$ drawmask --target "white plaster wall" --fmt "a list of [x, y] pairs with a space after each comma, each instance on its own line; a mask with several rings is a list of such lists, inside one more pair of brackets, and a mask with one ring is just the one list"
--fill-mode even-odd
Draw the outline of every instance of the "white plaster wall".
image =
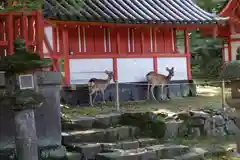
[[162, 58], [158, 58], [158, 72], [161, 74], [167, 75], [169, 73], [166, 71], [166, 67], [170, 67], [168, 68], [174, 67], [174, 75], [172, 79], [173, 80], [188, 80], [187, 73], [187, 67], [186, 58], [184, 57], [165, 57], [160, 57]]
[[229, 60], [228, 55], [228, 48], [226, 46], [224, 49], [224, 57], [226, 62], [230, 61]]
[[231, 42], [232, 50], [232, 60], [236, 60], [236, 56], [237, 52], [236, 51], [237, 49], [240, 45], [240, 41], [233, 41]]
[[119, 58], [117, 59], [118, 73], [118, 79], [119, 83], [132, 82], [137, 82], [146, 81], [146, 79], [145, 77], [148, 72], [153, 71], [153, 58]]
[[[53, 42], [52, 31], [52, 27], [45, 27], [44, 30], [44, 32], [49, 42], [52, 49], [53, 49]], [[48, 53], [48, 51], [44, 42], [43, 47], [43, 53]]]
[[237, 34], [233, 34], [232, 33], [231, 38], [234, 39], [240, 38], [240, 34], [239, 33]]
[[104, 72], [105, 70], [112, 71], [113, 71], [113, 62], [112, 58], [107, 58], [109, 59], [71, 59], [69, 63], [70, 67], [70, 84], [87, 84], [90, 78], [99, 78], [103, 79], [107, 78], [107, 76]]

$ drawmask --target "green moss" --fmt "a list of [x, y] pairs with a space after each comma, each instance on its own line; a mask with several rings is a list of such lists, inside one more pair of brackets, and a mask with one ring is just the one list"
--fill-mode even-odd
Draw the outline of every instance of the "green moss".
[[165, 133], [166, 126], [162, 117], [154, 114], [150, 112], [146, 112], [144, 113], [138, 112], [140, 113], [124, 113], [121, 118], [120, 123], [120, 124], [125, 125], [129, 125], [134, 126], [139, 128], [141, 133], [141, 136], [148, 136], [156, 138], [160, 138], [164, 137]]

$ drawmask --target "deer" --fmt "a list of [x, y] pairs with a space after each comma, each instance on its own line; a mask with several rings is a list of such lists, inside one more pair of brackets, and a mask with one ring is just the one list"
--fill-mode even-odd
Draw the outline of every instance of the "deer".
[[[102, 79], [92, 78], [88, 81], [89, 95], [90, 101], [90, 105], [93, 106], [93, 104], [98, 93], [99, 92], [101, 92], [102, 96], [102, 99], [105, 104], [105, 96], [104, 94], [105, 90], [108, 86], [113, 77], [113, 72], [105, 70], [105, 72], [104, 73], [108, 75], [107, 79]], [[95, 92], [95, 96], [93, 100], [92, 101], [92, 96]]]
[[[156, 72], [152, 71], [146, 74], [146, 78], [148, 83], [147, 98], [148, 100], [150, 95], [149, 91], [150, 93], [151, 90], [151, 93], [155, 101], [157, 101], [155, 96], [154, 93], [154, 89], [156, 85], [161, 85], [161, 98], [163, 101], [163, 91], [164, 87], [171, 79], [174, 75], [174, 68], [173, 66], [170, 70], [167, 66], [166, 68], [166, 71], [168, 71], [168, 75], [166, 76], [162, 74], [160, 74]], [[150, 87], [151, 84], [151, 89]], [[149, 90], [150, 88], [150, 91]]]

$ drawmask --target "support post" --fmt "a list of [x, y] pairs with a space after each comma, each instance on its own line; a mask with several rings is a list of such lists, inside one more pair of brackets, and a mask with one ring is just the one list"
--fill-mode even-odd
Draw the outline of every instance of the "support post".
[[222, 80], [222, 92], [221, 90], [222, 94], [222, 108], [225, 108], [225, 103], [226, 105], [225, 98], [225, 82], [226, 81]]
[[231, 35], [229, 35], [228, 38], [228, 61], [230, 62], [232, 59], [232, 48], [231, 39]]
[[184, 34], [185, 48], [185, 52], [187, 64], [187, 70], [188, 80], [192, 80], [191, 65], [191, 61], [190, 46], [190, 40], [188, 30], [184, 30]]
[[35, 23], [36, 29], [36, 37], [37, 45], [36, 43], [37, 49], [37, 51], [41, 57], [44, 57], [43, 52], [43, 48], [44, 32], [44, 27], [43, 27], [44, 25], [42, 20], [42, 16], [40, 11], [38, 11], [36, 17], [36, 25]]
[[62, 31], [62, 41], [64, 45], [62, 46], [63, 50], [64, 60], [64, 64], [65, 80], [65, 84], [69, 85], [70, 83], [70, 77], [69, 62], [69, 45], [68, 36], [68, 32], [67, 28], [63, 28]]
[[119, 87], [118, 80], [115, 80], [115, 84], [116, 94], [116, 105], [117, 111], [120, 111], [120, 107], [119, 98]]

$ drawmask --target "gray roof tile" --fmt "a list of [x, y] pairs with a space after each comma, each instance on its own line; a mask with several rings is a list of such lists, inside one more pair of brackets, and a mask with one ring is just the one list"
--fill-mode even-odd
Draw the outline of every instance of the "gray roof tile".
[[45, 1], [43, 10], [43, 14], [45, 18], [53, 19], [57, 20], [80, 21], [104, 22], [117, 23], [168, 23], [191, 24], [195, 24], [216, 23], [222, 18], [207, 12], [202, 9], [198, 6], [191, 0], [43, 0]]

